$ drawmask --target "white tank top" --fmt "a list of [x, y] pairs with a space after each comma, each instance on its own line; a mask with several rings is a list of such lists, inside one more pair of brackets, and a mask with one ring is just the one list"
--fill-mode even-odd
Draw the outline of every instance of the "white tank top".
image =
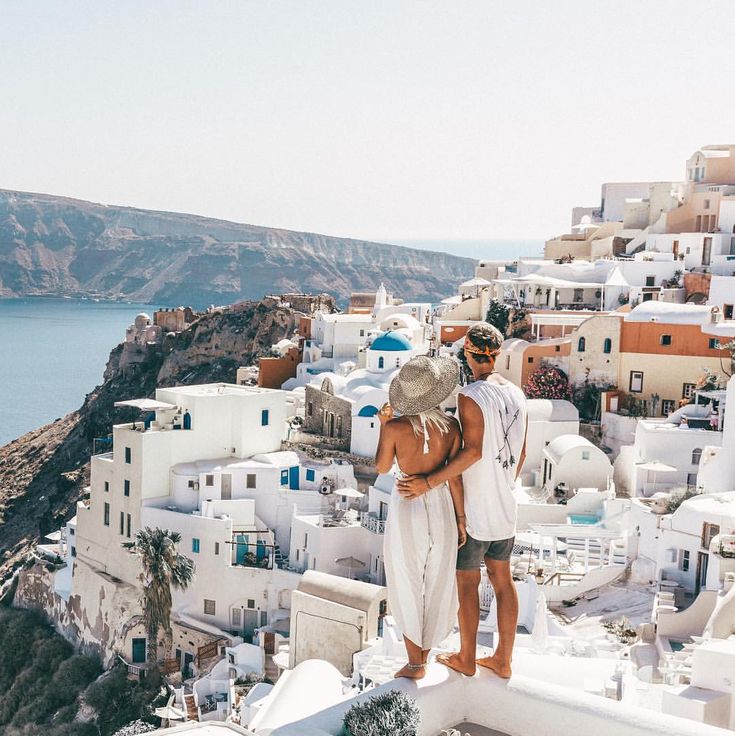
[[[465, 509], [468, 533], [477, 540], [490, 541], [504, 540], [514, 536], [517, 516], [517, 504], [513, 490], [526, 430], [526, 400], [522, 391], [512, 383], [501, 384], [480, 380], [463, 387], [460, 393], [477, 404], [482, 412], [484, 423], [482, 458], [462, 473], [464, 487]], [[461, 424], [462, 418], [458, 409], [458, 417]]]

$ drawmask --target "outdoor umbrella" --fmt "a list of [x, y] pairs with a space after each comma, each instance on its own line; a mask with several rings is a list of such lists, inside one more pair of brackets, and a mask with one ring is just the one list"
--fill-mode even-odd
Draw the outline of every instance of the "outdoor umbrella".
[[172, 695], [166, 705], [155, 709], [154, 714], [162, 720], [162, 727], [168, 726], [170, 721], [175, 720], [185, 720], [186, 714], [181, 710], [173, 706], [173, 701], [175, 696]]
[[650, 462], [636, 463], [637, 467], [648, 472], [648, 474], [653, 473], [653, 486], [652, 493], [655, 493], [656, 483], [656, 473], [666, 473], [677, 472], [677, 468], [667, 464], [656, 461], [648, 461]]
[[347, 567], [349, 570], [348, 576], [351, 578], [353, 568], [364, 568], [367, 564], [351, 556], [335, 559], [335, 564], [336, 564], [342, 567]]

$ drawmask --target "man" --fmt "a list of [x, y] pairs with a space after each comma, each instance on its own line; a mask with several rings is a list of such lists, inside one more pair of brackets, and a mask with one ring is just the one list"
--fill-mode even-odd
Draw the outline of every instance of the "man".
[[[439, 656], [439, 661], [465, 675], [474, 675], [477, 665], [484, 666], [503, 678], [511, 677], [511, 659], [518, 618], [518, 599], [510, 568], [510, 558], [514, 541], [517, 508], [513, 490], [526, 456], [526, 400], [521, 390], [495, 372], [495, 362], [504, 338], [496, 328], [486, 323], [477, 323], [468, 330], [464, 345], [464, 354], [475, 381], [461, 389], [458, 398], [458, 414], [463, 434], [463, 447], [448, 464], [427, 476], [410, 476], [398, 482], [398, 491], [406, 498], [414, 498], [461, 473], [464, 484], [467, 542], [458, 550], [457, 573], [459, 604], [460, 652]], [[476, 643], [480, 612], [479, 599], [480, 567], [484, 563], [497, 600], [498, 643], [491, 657], [476, 659]]]

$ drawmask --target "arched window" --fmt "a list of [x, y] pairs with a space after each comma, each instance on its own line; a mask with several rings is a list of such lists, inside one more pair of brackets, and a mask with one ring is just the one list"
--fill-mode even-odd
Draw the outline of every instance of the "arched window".
[[612, 342], [610, 338], [605, 338], [603, 345], [603, 352], [606, 354], [610, 354], [612, 349]]
[[380, 356], [378, 360], [378, 367], [379, 369], [383, 369], [384, 367], [384, 357], [382, 356]]
[[586, 340], [583, 336], [578, 338], [578, 352], [585, 352], [586, 344]]
[[692, 453], [691, 461], [692, 465], [699, 465], [701, 460], [702, 450], [701, 448], [695, 448]]

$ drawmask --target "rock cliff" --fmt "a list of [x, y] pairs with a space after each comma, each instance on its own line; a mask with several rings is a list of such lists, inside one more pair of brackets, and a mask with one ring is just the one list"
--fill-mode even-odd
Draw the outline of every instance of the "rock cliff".
[[[0, 581], [25, 560], [33, 543], [74, 515], [76, 501], [82, 497], [89, 478], [89, 459], [94, 438], [107, 436], [113, 424], [138, 418], [126, 409], [113, 409], [114, 401], [153, 395], [156, 387], [221, 381], [234, 382], [237, 366], [251, 364], [273, 344], [297, 329], [300, 312], [278, 305], [277, 300], [267, 299], [240, 305], [236, 308], [203, 315], [183, 332], [168, 336], [162, 345], [149, 345], [144, 348], [123, 343], [111, 352], [102, 383], [89, 394], [79, 409], [0, 448]], [[335, 306], [328, 296], [321, 300], [327, 309]]]
[[436, 301], [455, 292], [457, 284], [472, 276], [474, 262], [454, 256], [384, 244], [235, 223], [191, 215], [103, 205], [50, 195], [0, 190], [0, 296], [43, 295], [68, 295], [123, 299], [147, 303], [227, 304], [242, 299], [258, 299], [269, 293], [328, 291], [344, 303], [352, 291], [374, 291], [382, 280], [388, 289], [406, 301], [423, 300]]

